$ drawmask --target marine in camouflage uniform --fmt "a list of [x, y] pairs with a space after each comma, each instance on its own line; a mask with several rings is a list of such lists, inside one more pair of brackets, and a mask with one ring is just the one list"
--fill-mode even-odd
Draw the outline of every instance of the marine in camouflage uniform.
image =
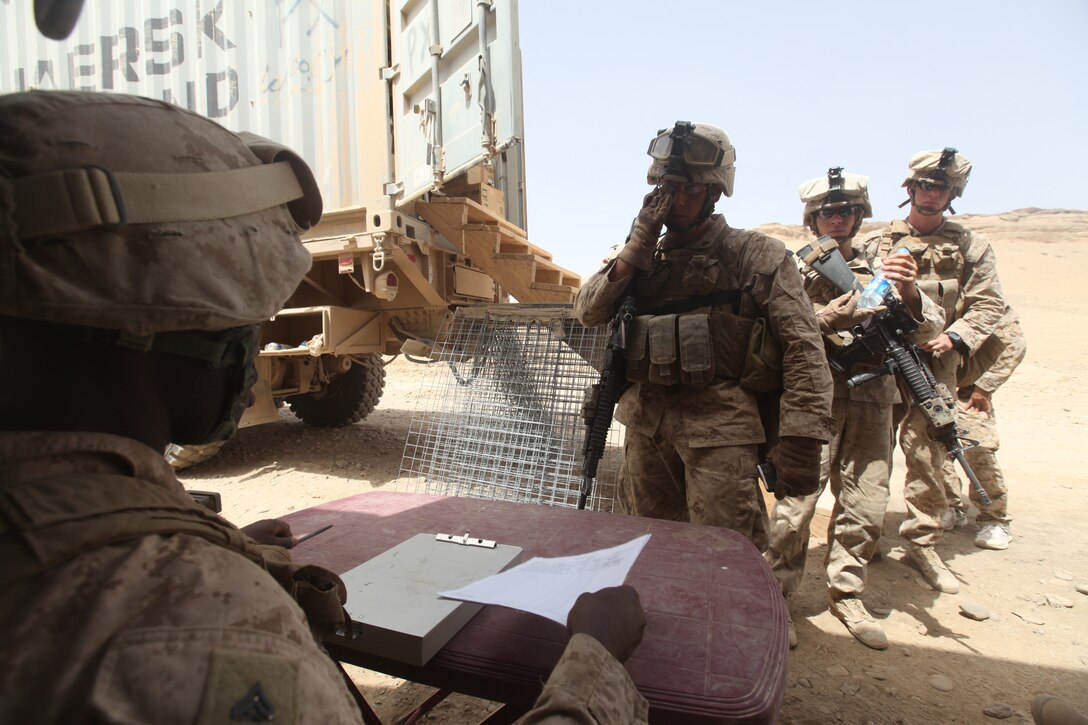
[[[626, 355], [629, 386], [619, 401], [615, 418], [626, 426], [625, 453], [618, 480], [619, 507], [629, 514], [727, 527], [744, 534], [761, 549], [767, 544], [767, 516], [756, 477], [761, 447], [770, 442], [760, 412], [761, 394], [767, 415], [780, 414], [779, 442], [766, 457], [776, 466], [781, 487], [776, 495], [803, 495], [818, 486], [820, 446], [830, 438], [831, 381], [813, 311], [804, 294], [796, 264], [781, 243], [756, 232], [733, 229], [712, 209], [721, 194], [732, 195], [735, 151], [724, 131], [708, 124], [677, 123], [651, 141], [648, 183], [655, 184], [617, 257], [586, 281], [575, 300], [575, 313], [583, 324], [594, 327], [610, 322], [625, 295], [636, 297], [638, 314], [628, 330]], [[658, 240], [663, 223], [669, 231]], [[772, 397], [781, 389], [780, 403]]]
[[[320, 195], [308, 167], [292, 152], [255, 136], [243, 140], [213, 122], [169, 104], [130, 96], [68, 92], [33, 92], [0, 96], [0, 463], [0, 676], [0, 722], [220, 722], [270, 720], [282, 723], [361, 722], [361, 714], [337, 669], [320, 646], [320, 635], [344, 622], [344, 586], [331, 571], [292, 564], [286, 549], [260, 544], [189, 498], [160, 453], [168, 443], [201, 444], [232, 434], [252, 383], [259, 323], [276, 313], [311, 263], [297, 233], [320, 218]], [[624, 722], [645, 719], [646, 706], [618, 661], [598, 644], [579, 636], [544, 692], [545, 720], [582, 717], [596, 707]]]
[[[809, 530], [820, 496], [829, 482], [835, 500], [827, 533], [826, 571], [830, 610], [860, 642], [875, 649], [886, 649], [888, 640], [880, 624], [869, 615], [861, 601], [866, 577], [866, 569], [877, 548], [889, 496], [889, 481], [892, 451], [892, 406], [901, 400], [894, 376], [879, 377], [855, 388], [848, 388], [844, 374], [833, 371], [835, 432], [823, 455], [820, 489], [808, 496], [786, 498], [776, 503], [771, 519], [770, 545], [764, 555], [778, 579], [787, 599], [800, 588], [808, 550]], [[864, 219], [872, 216], [867, 178], [832, 167], [826, 175], [803, 183], [799, 193], [804, 204], [803, 221], [819, 238], [802, 261], [813, 262], [835, 249], [862, 287], [872, 279], [874, 272], [861, 247], [851, 244]], [[808, 263], [803, 281], [824, 335], [829, 357], [852, 340], [849, 329], [883, 308], [858, 309], [858, 292], [845, 295]], [[883, 272], [920, 311], [917, 339], [926, 341], [943, 328], [943, 313], [910, 282], [900, 278], [901, 272], [915, 269], [913, 259], [904, 254], [890, 258]], [[796, 635], [791, 626], [790, 646], [796, 645]]]
[[[965, 437], [979, 442], [977, 446], [966, 450], [965, 455], [990, 500], [988, 504], [981, 502], [973, 487], [968, 488], [971, 502], [980, 510], [975, 522], [980, 526], [974, 543], [981, 548], [1006, 549], [1011, 539], [1010, 524], [1012, 518], [1008, 512], [1008, 489], [996, 456], [999, 445], [995, 408], [992, 398], [995, 391], [1008, 380], [1026, 355], [1026, 341], [1017, 314], [1009, 307], [996, 330], [973, 356], [961, 362], [957, 372], [958, 397], [957, 422], [965, 431]], [[943, 524], [946, 529], [967, 518], [961, 490], [949, 491], [950, 511]]]
[[[971, 355], [995, 330], [1006, 308], [996, 268], [996, 258], [987, 240], [943, 216], [955, 198], [963, 194], [971, 169], [971, 163], [953, 148], [916, 153], [909, 165], [909, 174], [902, 185], [908, 189], [910, 208], [908, 218], [892, 222], [888, 227], [865, 240], [866, 256], [882, 258], [904, 246], [918, 264], [918, 287], [945, 311], [946, 331], [919, 346], [931, 355], [930, 364], [937, 382], [944, 385], [952, 396], [956, 386], [956, 370], [962, 358]], [[949, 504], [946, 493], [953, 488], [956, 474], [945, 448], [929, 436], [927, 416], [916, 406], [910, 406], [900, 426], [899, 441], [906, 459], [905, 499], [908, 515], [899, 532], [908, 542], [908, 556], [933, 588], [946, 593], [958, 593], [959, 583], [934, 548], [942, 533], [941, 519]]]

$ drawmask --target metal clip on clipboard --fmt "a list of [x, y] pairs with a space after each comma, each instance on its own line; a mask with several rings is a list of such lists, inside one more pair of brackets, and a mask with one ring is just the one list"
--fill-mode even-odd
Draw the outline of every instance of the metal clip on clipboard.
[[436, 541], [457, 544], [465, 546], [472, 546], [492, 549], [496, 548], [496, 542], [493, 540], [488, 540], [471, 537], [467, 530], [462, 536], [458, 536], [450, 534], [436, 534]]

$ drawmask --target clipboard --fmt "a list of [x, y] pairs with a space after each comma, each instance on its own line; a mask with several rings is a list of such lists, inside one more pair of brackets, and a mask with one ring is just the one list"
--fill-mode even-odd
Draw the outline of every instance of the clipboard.
[[502, 571], [520, 558], [522, 548], [471, 537], [467, 532], [462, 536], [447, 534], [418, 534], [347, 572], [341, 577], [347, 589], [346, 609], [352, 621], [350, 631], [330, 637], [337, 645], [416, 666], [424, 666], [484, 605], [441, 598], [436, 592], [457, 588]]

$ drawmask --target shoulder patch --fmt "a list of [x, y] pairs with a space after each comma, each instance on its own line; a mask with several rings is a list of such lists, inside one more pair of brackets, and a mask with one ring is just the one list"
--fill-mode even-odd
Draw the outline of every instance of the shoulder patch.
[[297, 722], [299, 663], [287, 657], [239, 650], [217, 649], [211, 653], [211, 661], [205, 686], [205, 694], [198, 724], [203, 725], [230, 722], [258, 722], [293, 723]]

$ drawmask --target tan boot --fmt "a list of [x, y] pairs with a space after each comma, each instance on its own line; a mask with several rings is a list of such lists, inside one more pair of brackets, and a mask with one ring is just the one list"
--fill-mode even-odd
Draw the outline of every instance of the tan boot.
[[1034, 722], [1038, 725], [1088, 725], [1088, 718], [1058, 698], [1051, 695], [1039, 695], [1032, 703], [1031, 711]]
[[959, 582], [940, 558], [933, 546], [923, 546], [909, 545], [907, 550], [908, 556], [922, 574], [925, 579], [935, 590], [946, 593], [954, 594], [959, 592]]
[[861, 643], [873, 649], [882, 650], [888, 648], [888, 641], [885, 633], [880, 623], [876, 622], [867, 611], [860, 599], [852, 597], [830, 601], [829, 609], [832, 614], [843, 622], [849, 632]]
[[791, 650], [796, 648], [798, 643], [797, 637], [794, 624], [792, 618], [788, 605], [788, 599], [787, 601], [786, 612], [787, 618], [788, 640], [789, 647]]

